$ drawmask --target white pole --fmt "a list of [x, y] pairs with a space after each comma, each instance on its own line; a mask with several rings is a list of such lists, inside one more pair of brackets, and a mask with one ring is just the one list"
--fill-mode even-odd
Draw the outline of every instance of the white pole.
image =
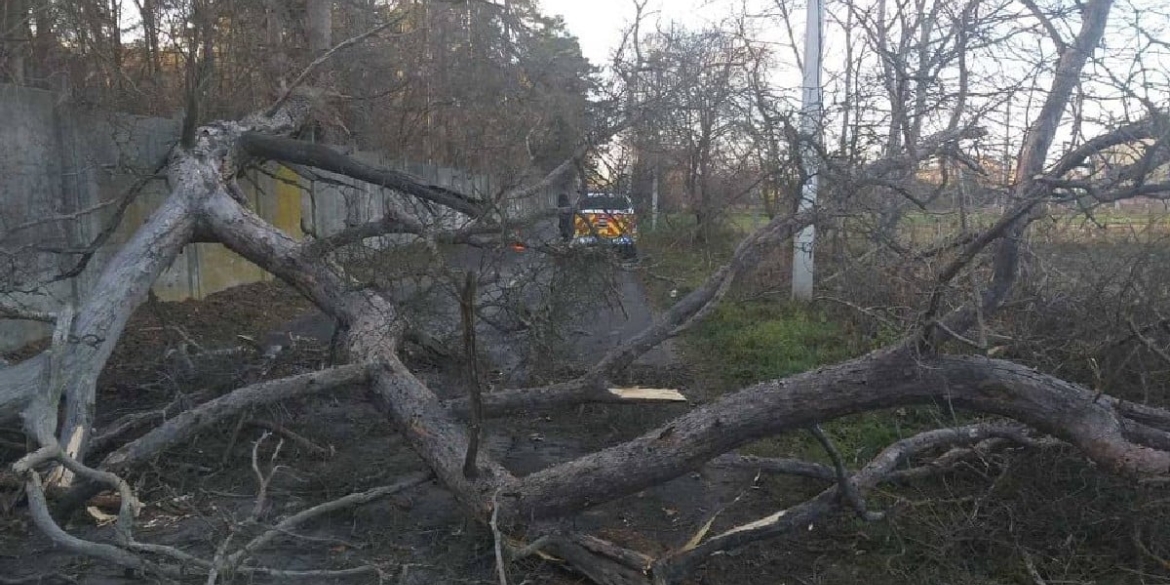
[[[814, 145], [820, 141], [819, 123], [821, 115], [821, 63], [822, 55], [821, 38], [823, 14], [822, 0], [808, 0], [806, 19], [806, 33], [803, 68], [803, 90], [800, 126], [802, 141], [802, 160], [807, 180], [802, 189], [798, 210], [802, 212], [812, 209], [816, 204], [818, 181], [818, 152]], [[794, 240], [794, 253], [792, 279], [792, 297], [798, 300], [811, 300], [813, 292], [815, 228], [811, 225], [798, 232]]]
[[654, 175], [652, 181], [652, 205], [651, 226], [652, 230], [656, 230], [658, 225], [659, 209], [659, 189], [658, 168], [656, 162], [654, 170]]

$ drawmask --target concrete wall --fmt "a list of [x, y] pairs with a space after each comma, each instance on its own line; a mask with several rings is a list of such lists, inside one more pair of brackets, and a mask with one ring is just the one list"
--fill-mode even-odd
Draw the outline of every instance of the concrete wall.
[[[158, 206], [168, 193], [165, 181], [155, 180], [143, 187], [108, 241], [79, 276], [45, 285], [52, 277], [73, 266], [80, 256], [58, 252], [84, 248], [113, 221], [117, 204], [134, 184], [151, 174], [177, 140], [181, 121], [88, 110], [69, 104], [51, 92], [0, 84], [0, 300], [50, 312], [67, 302], [76, 306], [93, 284], [105, 263]], [[296, 238], [302, 237], [302, 222], [321, 236], [382, 217], [386, 209], [404, 210], [427, 222], [454, 225], [458, 216], [377, 186], [326, 173], [321, 181], [308, 181], [286, 167], [272, 165], [263, 172], [252, 172], [240, 182], [255, 210], [261, 216]], [[218, 244], [189, 244], [153, 287], [162, 300], [198, 298], [239, 285], [272, 278], [268, 274]], [[379, 153], [357, 152], [352, 155], [371, 163], [396, 168], [446, 187], [481, 196], [495, 193], [493, 179], [436, 166], [389, 159]], [[0, 320], [0, 351], [10, 350], [49, 334], [46, 325], [33, 322]], [[554, 204], [553, 193], [542, 193], [514, 205], [515, 210]], [[69, 220], [53, 220], [69, 214]]]

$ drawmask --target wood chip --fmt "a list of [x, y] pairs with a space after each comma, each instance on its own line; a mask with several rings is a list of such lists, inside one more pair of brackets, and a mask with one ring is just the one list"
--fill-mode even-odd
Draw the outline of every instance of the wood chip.
[[631, 388], [610, 388], [609, 392], [613, 395], [623, 400], [638, 401], [684, 402], [688, 401], [685, 396], [675, 389], [629, 387]]

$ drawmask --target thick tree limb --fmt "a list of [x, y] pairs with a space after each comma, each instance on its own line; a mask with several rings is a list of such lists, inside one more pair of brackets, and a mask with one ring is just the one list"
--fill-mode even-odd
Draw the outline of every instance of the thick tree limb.
[[689, 413], [637, 439], [525, 477], [513, 495], [515, 518], [540, 518], [562, 515], [596, 502], [603, 502], [672, 479], [719, 455], [753, 440], [853, 413], [896, 406], [945, 402], [952, 406], [1009, 417], [1071, 443], [1100, 465], [1117, 472], [1140, 477], [1163, 476], [1170, 472], [1170, 453], [1154, 449], [1129, 436], [1121, 415], [1105, 400], [1094, 400], [1098, 393], [1009, 362], [976, 357], [950, 357], [918, 358], [910, 351], [883, 350], [851, 361], [788, 378], [752, 386]]
[[[278, 402], [305, 395], [368, 382], [368, 371], [364, 365], [356, 364], [250, 385], [181, 413], [148, 433], [108, 454], [100, 465], [101, 469], [119, 473], [142, 464], [171, 447], [189, 439], [199, 432], [220, 423], [250, 407]], [[77, 486], [64, 496], [58, 504], [58, 511], [64, 515], [76, 509], [100, 491], [102, 486], [91, 482]]]
[[71, 306], [67, 305], [60, 310], [54, 329], [50, 347], [42, 353], [44, 358], [41, 384], [33, 399], [23, 413], [25, 432], [42, 446], [54, 445], [56, 428], [65, 377], [63, 358], [67, 352], [74, 319], [74, 312]]
[[1056, 65], [1051, 86], [1037, 117], [1029, 128], [1017, 163], [1012, 196], [1016, 203], [997, 223], [964, 249], [961, 254], [940, 272], [922, 321], [923, 329], [916, 344], [924, 348], [932, 346], [945, 337], [947, 330], [936, 326], [942, 298], [948, 283], [981, 251], [993, 241], [999, 240], [993, 261], [993, 276], [983, 295], [978, 312], [971, 305], [946, 316], [946, 328], [961, 335], [973, 326], [978, 313], [987, 317], [999, 309], [1014, 286], [1018, 273], [1021, 238], [1025, 230], [1036, 217], [1035, 208], [1047, 195], [1047, 187], [1036, 179], [1043, 176], [1044, 167], [1059, 124], [1087, 60], [1098, 45], [1104, 33], [1113, 0], [1091, 0], [1082, 11], [1081, 28], [1072, 43], [1065, 46]]
[[347, 329], [346, 342], [351, 359], [371, 363], [371, 390], [381, 406], [399, 426], [411, 445], [463, 505], [481, 520], [486, 520], [491, 509], [487, 496], [499, 487], [511, 485], [515, 480], [504, 468], [481, 453], [477, 467], [480, 472], [474, 480], [463, 476], [463, 460], [468, 444], [467, 432], [442, 406], [435, 395], [399, 361], [396, 350], [404, 329], [392, 305], [373, 290], [362, 289], [320, 258], [307, 258], [300, 254], [297, 243], [224, 194], [210, 201], [205, 208], [210, 229], [230, 248], [294, 286], [326, 312], [339, 320]]
[[[149, 288], [166, 267], [170, 265], [195, 232], [198, 203], [221, 188], [225, 162], [235, 148], [238, 135], [247, 130], [281, 133], [294, 130], [312, 108], [313, 98], [309, 95], [299, 93], [272, 116], [251, 116], [241, 122], [225, 122], [202, 127], [190, 147], [174, 150], [167, 172], [174, 190], [150, 218], [112, 258], [84, 303], [78, 308], [69, 343], [64, 351], [53, 358], [64, 373], [62, 384], [66, 407], [65, 420], [59, 431], [59, 440], [71, 457], [81, 462], [91, 431], [97, 379], [133, 310], [145, 299]], [[0, 418], [7, 414], [5, 405], [29, 399], [20, 395], [37, 387], [26, 385], [29, 375], [46, 364], [43, 359], [35, 358], [12, 368], [0, 369]]]
[[1138, 142], [1142, 140], [1166, 136], [1170, 129], [1166, 127], [1168, 121], [1163, 117], [1152, 117], [1126, 124], [1090, 139], [1072, 150], [1064, 154], [1061, 158], [1046, 176], [1053, 178], [1061, 178], [1082, 164], [1091, 157], [1119, 145]]
[[91, 452], [105, 452], [122, 443], [121, 439], [124, 435], [148, 426], [156, 426], [162, 423], [190, 407], [206, 401], [214, 396], [212, 392], [202, 391], [194, 395], [187, 396], [181, 395], [168, 404], [154, 411], [131, 413], [120, 418], [101, 429], [100, 434], [95, 434], [90, 443]]
[[549, 539], [543, 550], [563, 559], [597, 585], [648, 585], [652, 582], [646, 574], [652, 563], [652, 558], [592, 537], [577, 535], [557, 535]]
[[101, 464], [101, 468], [117, 472], [127, 469], [161, 453], [165, 449], [188, 439], [198, 432], [215, 425], [249, 407], [274, 403], [305, 395], [335, 389], [343, 386], [362, 384], [368, 380], [367, 366], [360, 364], [355, 364], [256, 384], [245, 387], [186, 411], [143, 436], [110, 453]]
[[444, 206], [474, 218], [481, 217], [488, 208], [485, 202], [473, 199], [461, 193], [440, 186], [428, 184], [421, 179], [400, 171], [373, 166], [349, 157], [326, 145], [318, 144], [253, 132], [242, 135], [240, 146], [250, 154], [257, 157], [305, 165], [340, 174], [369, 183], [397, 191]]
[[99, 559], [112, 564], [138, 571], [167, 574], [178, 576], [177, 572], [166, 571], [117, 546], [87, 541], [76, 537], [63, 530], [51, 517], [40, 477], [34, 472], [29, 474], [26, 486], [30, 515], [37, 528], [57, 544], [74, 553]]
[[[58, 363], [63, 373], [62, 388], [66, 404], [66, 417], [60, 429], [59, 440], [64, 445], [73, 447], [67, 454], [81, 460], [91, 431], [97, 379], [134, 309], [144, 301], [150, 288], [159, 275], [171, 264], [193, 233], [195, 222], [187, 200], [196, 195], [187, 188], [179, 188], [152, 216], [118, 252], [107, 267], [85, 303], [79, 307], [69, 343], [60, 354], [53, 356], [54, 368]], [[4, 372], [0, 372], [0, 387], [8, 384]]]
[[[971, 448], [953, 448], [933, 459], [915, 467], [902, 469], [889, 473], [882, 481], [899, 482], [924, 478], [948, 471], [960, 463], [974, 456], [983, 456], [999, 448], [1010, 445], [1016, 445], [1040, 449], [1053, 447], [1066, 444], [1056, 439], [1035, 439], [1030, 436], [1026, 426], [997, 423], [987, 425], [995, 428], [995, 437], [981, 441]], [[764, 473], [802, 477], [830, 482], [838, 480], [838, 471], [832, 466], [792, 458], [764, 457], [727, 453], [711, 460], [708, 465], [716, 467], [745, 469]]]

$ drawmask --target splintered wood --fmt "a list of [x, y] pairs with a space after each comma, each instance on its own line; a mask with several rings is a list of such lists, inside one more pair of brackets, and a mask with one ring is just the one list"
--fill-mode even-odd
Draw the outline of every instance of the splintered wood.
[[678, 390], [674, 389], [628, 387], [624, 388], [610, 388], [609, 391], [612, 395], [624, 401], [639, 402], [685, 402], [688, 400]]

